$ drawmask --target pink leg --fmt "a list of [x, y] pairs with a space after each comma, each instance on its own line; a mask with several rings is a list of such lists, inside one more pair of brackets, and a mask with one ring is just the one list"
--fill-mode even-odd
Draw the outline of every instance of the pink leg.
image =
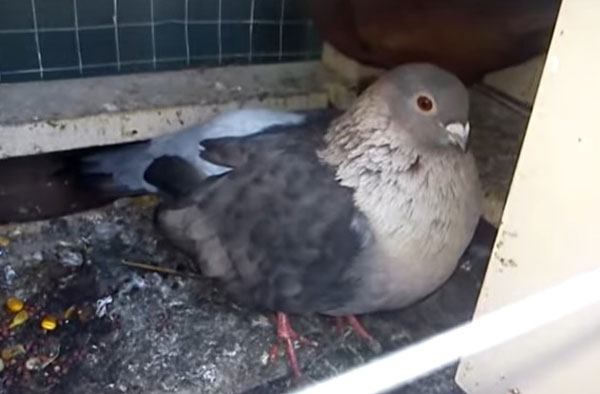
[[345, 326], [344, 317], [336, 316], [335, 319], [335, 323], [336, 331], [337, 331], [339, 335], [343, 335]]
[[[294, 380], [298, 382], [301, 377], [301, 374], [294, 346], [294, 341], [298, 340], [301, 344], [315, 346], [315, 342], [297, 334], [291, 326], [288, 316], [284, 313], [278, 311], [277, 316], [277, 337], [279, 341], [283, 342], [291, 369], [293, 374]], [[278, 352], [278, 346], [274, 345], [271, 349], [269, 357], [271, 361], [274, 361]]]
[[359, 337], [366, 341], [369, 346], [374, 352], [379, 353], [382, 351], [381, 345], [364, 327], [354, 315], [351, 315], [343, 317], [336, 317], [337, 324], [343, 324], [343, 319], [345, 319], [347, 323]]

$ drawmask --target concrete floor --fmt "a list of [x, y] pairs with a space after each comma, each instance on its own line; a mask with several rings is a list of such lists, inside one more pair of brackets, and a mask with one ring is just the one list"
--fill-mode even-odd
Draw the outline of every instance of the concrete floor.
[[[34, 309], [29, 320], [0, 340], [2, 350], [21, 343], [28, 350], [0, 373], [1, 386], [7, 394], [44, 392], [65, 394], [90, 392], [107, 393], [278, 393], [289, 388], [289, 371], [284, 358], [268, 364], [267, 354], [274, 336], [274, 327], [269, 316], [242, 309], [229, 302], [209, 280], [160, 274], [126, 267], [120, 261], [127, 260], [185, 269], [187, 260], [154, 234], [151, 224], [152, 206], [140, 207], [139, 200], [129, 200], [98, 211], [33, 224], [13, 226], [4, 230], [10, 244], [2, 248], [0, 286], [2, 294], [18, 296]], [[364, 324], [382, 344], [385, 351], [396, 349], [462, 322], [470, 318], [485, 269], [495, 231], [492, 226], [483, 224], [453, 278], [439, 291], [424, 302], [402, 311], [363, 317]], [[299, 358], [308, 380], [323, 379], [376, 356], [367, 346], [352, 334], [337, 335], [330, 320], [323, 317], [294, 317], [293, 322], [298, 331], [318, 342], [317, 348], [300, 348]], [[453, 383], [453, 366], [401, 392], [430, 394], [460, 392]], [[60, 317], [72, 306], [80, 311], [53, 331], [43, 334], [38, 320], [47, 314]], [[57, 347], [59, 354], [57, 359], [41, 371], [28, 371], [22, 367], [30, 357], [48, 354]], [[5, 326], [13, 316], [3, 310], [0, 320]]]

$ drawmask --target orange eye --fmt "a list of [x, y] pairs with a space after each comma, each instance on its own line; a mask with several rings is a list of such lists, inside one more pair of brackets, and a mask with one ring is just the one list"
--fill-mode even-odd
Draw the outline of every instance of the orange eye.
[[431, 111], [433, 107], [433, 103], [432, 100], [425, 96], [419, 96], [417, 99], [417, 104], [420, 109], [425, 112], [427, 112]]

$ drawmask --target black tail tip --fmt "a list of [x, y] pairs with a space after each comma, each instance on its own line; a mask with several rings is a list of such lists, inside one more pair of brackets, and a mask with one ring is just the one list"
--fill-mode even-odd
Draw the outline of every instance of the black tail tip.
[[144, 172], [144, 180], [163, 192], [174, 197], [179, 197], [187, 195], [191, 193], [199, 186], [203, 179], [197, 168], [183, 158], [175, 156], [165, 155], [154, 160]]

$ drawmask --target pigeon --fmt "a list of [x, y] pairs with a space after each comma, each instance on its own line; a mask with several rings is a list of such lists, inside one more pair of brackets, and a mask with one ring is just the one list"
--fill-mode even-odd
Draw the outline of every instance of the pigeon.
[[188, 255], [203, 275], [217, 280], [231, 300], [246, 307], [276, 313], [278, 343], [283, 344], [295, 379], [301, 376], [293, 341], [310, 342], [293, 330], [287, 314], [331, 316], [350, 325], [365, 341], [376, 342], [354, 315], [403, 308], [431, 294], [450, 277], [473, 235], [481, 213], [481, 189], [473, 156], [469, 153], [468, 93], [455, 75], [431, 64], [415, 63], [394, 68], [365, 90], [345, 112], [338, 115], [325, 111], [304, 114], [301, 118], [288, 117], [288, 121], [262, 123], [265, 127], [241, 128], [234, 122], [223, 122], [220, 131], [200, 140], [192, 154], [189, 145], [199, 138], [197, 133], [184, 144], [173, 144], [169, 150], [151, 149], [167, 142], [152, 142], [141, 152], [115, 152], [114, 162], [106, 151], [97, 168], [111, 170], [105, 163], [115, 163], [114, 176], [120, 185], [157, 191], [163, 197], [154, 215], [156, 227], [171, 243]]

